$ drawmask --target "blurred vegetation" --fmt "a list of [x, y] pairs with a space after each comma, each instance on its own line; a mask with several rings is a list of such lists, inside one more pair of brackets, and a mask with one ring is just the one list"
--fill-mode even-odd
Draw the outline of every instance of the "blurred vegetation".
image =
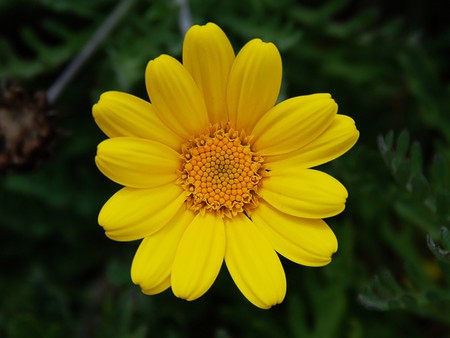
[[[193, 303], [175, 299], [170, 291], [151, 297], [143, 296], [129, 278], [130, 264], [138, 243], [116, 243], [106, 238], [96, 220], [100, 207], [118, 187], [102, 176], [93, 163], [96, 146], [105, 137], [94, 124], [90, 110], [100, 94], [108, 89], [126, 91], [145, 98], [144, 69], [148, 60], [162, 53], [180, 56], [182, 40], [178, 25], [178, 8], [174, 1], [140, 1], [136, 3], [52, 107], [52, 122], [59, 131], [58, 144], [44, 164], [32, 171], [3, 173], [0, 177], [0, 260], [2, 268], [0, 280], [0, 337], [314, 337], [318, 338], [423, 337], [450, 337], [450, 118], [450, 28], [444, 1], [361, 1], [339, 0], [322, 1], [260, 0], [238, 1], [190, 0], [194, 23], [216, 22], [226, 31], [237, 51], [249, 38], [259, 37], [277, 44], [283, 57], [284, 74], [282, 98], [317, 92], [331, 92], [340, 106], [340, 112], [354, 117], [361, 134], [360, 142], [347, 154], [322, 168], [344, 182], [349, 192], [346, 212], [328, 221], [339, 239], [339, 250], [331, 264], [323, 268], [305, 268], [283, 259], [288, 281], [288, 292], [284, 303], [268, 311], [258, 310], [241, 296], [225, 268], [207, 295]], [[47, 90], [117, 4], [112, 0], [80, 0], [75, 3], [62, 0], [1, 0], [0, 8], [0, 79], [18, 83], [32, 91]]]

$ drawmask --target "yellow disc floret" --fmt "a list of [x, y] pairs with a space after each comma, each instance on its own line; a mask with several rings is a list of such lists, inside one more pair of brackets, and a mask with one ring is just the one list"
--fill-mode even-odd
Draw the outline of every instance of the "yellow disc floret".
[[249, 138], [243, 131], [239, 133], [227, 125], [216, 124], [209, 127], [206, 133], [190, 140], [182, 146], [182, 164], [178, 181], [187, 193], [187, 205], [190, 210], [202, 212], [213, 212], [222, 216], [231, 217], [245, 211], [248, 215], [258, 204], [258, 197], [257, 192], [262, 183], [262, 179], [265, 175], [262, 157], [257, 155], [252, 149]]

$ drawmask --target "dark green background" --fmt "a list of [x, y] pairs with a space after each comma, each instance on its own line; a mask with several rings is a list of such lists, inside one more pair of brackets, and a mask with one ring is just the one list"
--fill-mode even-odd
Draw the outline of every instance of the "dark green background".
[[[182, 39], [178, 25], [178, 8], [173, 1], [142, 1], [137, 2], [54, 104], [54, 123], [60, 131], [57, 145], [43, 165], [25, 173], [10, 172], [0, 175], [0, 337], [313, 337], [317, 338], [424, 337], [450, 337], [450, 267], [448, 263], [449, 235], [440, 235], [440, 228], [449, 225], [450, 151], [450, 36], [449, 17], [444, 1], [359, 1], [341, 0], [319, 1], [269, 0], [192, 0], [190, 4], [194, 23], [217, 22], [228, 35], [237, 52], [247, 40], [256, 37], [275, 42], [282, 54], [284, 75], [281, 99], [318, 92], [330, 92], [339, 104], [339, 112], [353, 117], [361, 133], [360, 141], [349, 153], [321, 169], [338, 178], [348, 188], [349, 196], [346, 211], [328, 221], [339, 239], [339, 250], [331, 264], [322, 268], [306, 268], [283, 259], [289, 290], [283, 304], [267, 311], [254, 307], [238, 292], [225, 268], [207, 294], [195, 302], [178, 301], [169, 290], [153, 297], [143, 296], [129, 278], [130, 264], [138, 242], [120, 243], [109, 240], [97, 224], [97, 214], [102, 205], [118, 187], [100, 174], [93, 161], [97, 144], [105, 137], [93, 122], [90, 109], [104, 90], [122, 90], [145, 98], [144, 71], [147, 61], [164, 52], [180, 58]], [[13, 80], [31, 91], [47, 90], [117, 4], [111, 0], [42, 0], [30, 1], [0, 0], [0, 78]], [[436, 258], [427, 246], [426, 234], [431, 234], [441, 258]], [[378, 137], [394, 131], [386, 140]]]

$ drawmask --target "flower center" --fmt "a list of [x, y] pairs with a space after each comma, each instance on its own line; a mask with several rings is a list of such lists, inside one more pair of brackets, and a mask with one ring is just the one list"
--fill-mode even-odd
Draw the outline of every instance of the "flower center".
[[250, 142], [250, 137], [246, 136], [244, 131], [239, 133], [228, 125], [215, 124], [209, 127], [207, 132], [189, 141], [182, 146], [182, 164], [178, 181], [187, 193], [187, 204], [189, 209], [203, 213], [207, 211], [216, 213], [221, 216], [232, 217], [244, 211], [248, 214], [259, 205], [257, 191], [261, 184], [266, 171], [263, 165], [263, 158], [253, 151]]

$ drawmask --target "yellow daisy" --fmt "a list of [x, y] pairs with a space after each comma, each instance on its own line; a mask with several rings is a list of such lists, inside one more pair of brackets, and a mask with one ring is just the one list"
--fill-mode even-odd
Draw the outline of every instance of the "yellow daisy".
[[145, 74], [147, 90], [151, 103], [123, 92], [105, 92], [92, 109], [96, 123], [109, 138], [98, 145], [96, 161], [99, 170], [106, 176], [124, 187], [111, 197], [101, 209], [98, 220], [109, 238], [119, 241], [142, 240], [132, 263], [131, 278], [147, 294], [157, 294], [171, 287], [176, 296], [191, 301], [203, 295], [213, 284], [224, 261], [237, 287], [250, 302], [261, 308], [268, 308], [283, 301], [286, 291], [286, 278], [278, 254], [304, 266], [322, 266], [328, 264], [337, 248], [337, 239], [323, 219], [343, 212], [347, 195], [345, 187], [330, 175], [309, 168], [331, 161], [349, 150], [357, 141], [359, 134], [352, 119], [337, 113], [337, 105], [329, 94], [317, 94], [295, 97], [276, 104], [282, 77], [281, 57], [275, 45], [255, 39], [247, 43], [236, 56], [226, 35], [216, 24], [209, 23], [203, 26], [194, 26], [187, 32], [183, 46], [183, 63], [168, 55], [162, 55], [149, 62]]

